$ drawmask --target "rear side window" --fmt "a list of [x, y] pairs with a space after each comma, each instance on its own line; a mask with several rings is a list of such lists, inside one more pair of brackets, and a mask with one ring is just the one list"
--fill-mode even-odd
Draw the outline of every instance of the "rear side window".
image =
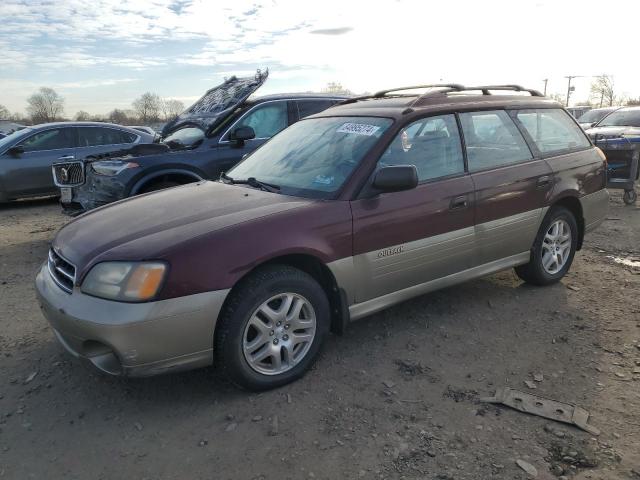
[[82, 127], [78, 129], [79, 133], [79, 147], [86, 147], [132, 143], [137, 136], [131, 133], [109, 128], [97, 127]]
[[334, 100], [301, 100], [297, 101], [298, 113], [298, 118], [301, 119], [306, 117], [320, 112], [334, 105], [338, 101]]
[[461, 122], [466, 146], [468, 162], [470, 171], [478, 171], [533, 159], [531, 153], [522, 136], [508, 114], [502, 110], [494, 111], [468, 112], [460, 114]]
[[379, 160], [379, 167], [395, 165], [414, 165], [417, 169], [419, 181], [425, 181], [441, 177], [464, 173], [464, 162], [459, 133], [454, 115], [442, 115], [417, 120], [401, 130]]
[[538, 149], [542, 153], [550, 153], [589, 147], [591, 145], [580, 127], [576, 125], [566, 112], [560, 109], [540, 109], [538, 110], [522, 110], [517, 113], [517, 118], [530, 136]]

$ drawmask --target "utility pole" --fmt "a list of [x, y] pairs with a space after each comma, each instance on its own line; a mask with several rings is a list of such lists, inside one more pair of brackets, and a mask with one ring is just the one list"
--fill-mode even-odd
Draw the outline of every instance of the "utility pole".
[[572, 76], [566, 76], [564, 77], [568, 79], [568, 84], [566, 100], [566, 105], [568, 108], [569, 104], [570, 95], [572, 91], [571, 81], [575, 78], [580, 78], [584, 76], [570, 75]]
[[544, 88], [543, 95], [546, 96], [547, 90], [548, 78], [544, 78], [546, 79], [543, 79], [544, 84]]

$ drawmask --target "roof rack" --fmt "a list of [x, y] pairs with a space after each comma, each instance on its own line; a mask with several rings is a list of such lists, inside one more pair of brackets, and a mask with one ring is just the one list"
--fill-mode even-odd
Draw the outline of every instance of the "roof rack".
[[409, 108], [421, 100], [426, 97], [437, 95], [445, 95], [449, 93], [459, 93], [467, 91], [481, 91], [483, 95], [491, 95], [492, 90], [524, 92], [528, 92], [532, 96], [538, 96], [540, 97], [545, 96], [537, 90], [525, 88], [519, 85], [512, 84], [498, 85], [488, 85], [467, 87], [460, 84], [428, 84], [398, 88], [383, 90], [377, 92], [371, 95], [366, 95], [347, 99], [339, 103], [343, 105], [357, 102], [361, 100], [381, 98], [385, 97], [390, 93], [427, 88], [437, 88], [440, 90], [429, 91], [417, 96], [411, 104]]

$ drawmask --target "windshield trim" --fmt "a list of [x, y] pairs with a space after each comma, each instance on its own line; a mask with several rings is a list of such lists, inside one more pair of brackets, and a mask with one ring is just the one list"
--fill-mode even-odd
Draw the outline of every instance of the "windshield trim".
[[4, 147], [0, 145], [0, 155], [4, 155], [11, 147], [17, 145], [13, 141], [17, 139], [11, 136], [18, 133], [23, 134], [17, 140], [21, 140], [28, 136], [29, 132], [33, 132], [36, 130], [31, 127], [25, 127], [14, 131], [9, 134], [5, 137], [0, 140], [0, 144], [6, 141], [7, 145]]

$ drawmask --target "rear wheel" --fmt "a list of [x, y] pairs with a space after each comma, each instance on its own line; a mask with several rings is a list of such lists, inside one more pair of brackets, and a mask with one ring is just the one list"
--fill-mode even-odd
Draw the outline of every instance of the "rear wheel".
[[576, 219], [570, 211], [563, 207], [554, 207], [548, 213], [544, 219], [533, 245], [530, 262], [524, 265], [515, 268], [517, 275], [525, 282], [536, 285], [548, 285], [559, 281], [568, 271], [571, 265], [577, 248], [578, 230]]
[[311, 276], [295, 268], [283, 265], [266, 267], [254, 273], [232, 292], [218, 323], [214, 345], [217, 365], [233, 383], [251, 390], [264, 390], [281, 386], [301, 377], [314, 361], [329, 331], [330, 317], [329, 302], [323, 289]]

